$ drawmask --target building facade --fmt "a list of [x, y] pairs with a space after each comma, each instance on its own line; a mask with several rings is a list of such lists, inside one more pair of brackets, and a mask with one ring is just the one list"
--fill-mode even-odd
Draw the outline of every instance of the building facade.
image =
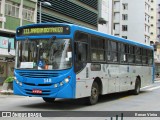
[[155, 42], [153, 43], [158, 42], [157, 35], [157, 1], [155, 0], [151, 0], [150, 5], [150, 19], [151, 17], [150, 22], [150, 43]]
[[150, 45], [150, 0], [114, 0], [113, 7], [113, 23], [114, 35], [117, 36], [132, 40], [146, 44]]
[[[14, 57], [15, 53], [14, 48], [14, 40], [15, 32], [17, 27], [20, 26], [28, 24], [35, 23], [37, 18], [37, 0], [0, 0], [0, 52], [0, 85], [5, 80], [7, 76], [13, 76], [14, 62]], [[8, 42], [12, 42], [11, 51], [9, 54], [7, 49], [8, 47]]]
[[[88, 27], [93, 29], [97, 29], [97, 25], [98, 11], [98, 4], [97, 0], [93, 0], [89, 1], [85, 0], [45, 0], [45, 2], [47, 2], [51, 3], [51, 6], [48, 6], [44, 4], [42, 4], [41, 16], [42, 16], [41, 22], [45, 23], [46, 22], [52, 22], [52, 23], [56, 22], [63, 23], [61, 22], [67, 23], [71, 23], [80, 25]], [[38, 8], [37, 15], [37, 22], [38, 24], [40, 20], [39, 14], [39, 10]], [[38, 7], [39, 9], [39, 4], [41, 0], [38, 0]]]
[[[68, 23], [75, 24], [83, 26], [97, 30], [99, 30], [99, 31], [111, 34], [111, 29], [112, 9], [112, 0], [45, 0], [45, 2], [49, 2], [51, 5], [52, 6], [48, 6], [42, 3], [45, 3], [40, 0], [38, 0], [38, 7], [39, 9], [40, 1], [42, 2], [41, 16], [42, 16], [41, 22], [44, 22], [42, 23], [48, 22], [52, 22], [52, 23], [56, 22], [61, 23]], [[37, 23], [39, 23], [40, 21], [40, 12], [38, 8], [37, 15]], [[102, 19], [103, 21], [100, 20]]]
[[152, 43], [153, 45], [154, 43], [155, 49], [154, 57], [155, 65], [155, 73], [157, 76], [158, 78], [160, 75], [160, 0], [151, 0], [151, 3], [155, 3], [156, 5], [156, 12], [155, 10], [156, 16], [156, 27], [158, 28], [155, 29], [157, 33], [157, 35], [155, 39], [157, 40], [153, 40]]
[[99, 4], [98, 11], [98, 17], [99, 21], [101, 19], [106, 21], [106, 23], [104, 24], [100, 24], [99, 22], [98, 27], [98, 31], [103, 32], [109, 34], [113, 34], [112, 31], [113, 33], [112, 22], [113, 22], [112, 19], [112, 12], [113, 12], [112, 8], [113, 4], [113, 0], [98, 0], [98, 6]]

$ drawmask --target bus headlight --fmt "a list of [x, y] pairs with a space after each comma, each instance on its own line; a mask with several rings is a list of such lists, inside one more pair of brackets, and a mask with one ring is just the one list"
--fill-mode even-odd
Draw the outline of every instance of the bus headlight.
[[19, 85], [22, 86], [22, 82], [19, 82]]
[[19, 82], [16, 78], [15, 80], [18, 85], [19, 83]]
[[54, 84], [54, 87], [57, 88], [58, 86], [58, 84]]
[[64, 80], [66, 84], [67, 83], [69, 82], [69, 78], [65, 78]]
[[22, 86], [22, 82], [20, 82], [16, 79], [15, 78], [16, 83], [21, 86]]
[[60, 86], [63, 86], [63, 82], [64, 81], [60, 82]]
[[69, 76], [62, 81], [58, 83], [56, 83], [54, 84], [54, 88], [60, 87], [68, 83], [69, 83], [70, 79], [70, 76]]
[[14, 80], [17, 80], [16, 76], [15, 78], [14, 76]]

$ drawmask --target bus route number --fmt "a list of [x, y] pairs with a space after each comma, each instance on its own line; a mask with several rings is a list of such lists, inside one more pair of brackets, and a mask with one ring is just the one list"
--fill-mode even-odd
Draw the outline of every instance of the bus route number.
[[47, 79], [49, 78], [45, 79], [44, 78], [44, 83], [52, 83], [52, 79]]

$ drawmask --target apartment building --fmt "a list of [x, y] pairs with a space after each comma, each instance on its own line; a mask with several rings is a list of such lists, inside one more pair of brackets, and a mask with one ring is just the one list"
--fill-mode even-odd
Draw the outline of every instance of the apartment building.
[[157, 36], [157, 1], [155, 0], [151, 0], [150, 5], [150, 43], [154, 42], [152, 43], [154, 43], [158, 41]]
[[[13, 75], [14, 61], [14, 57], [15, 53], [14, 48], [14, 39], [16, 28], [19, 26], [28, 24], [35, 23], [37, 18], [36, 19], [37, 9], [37, 0], [0, 0], [0, 84], [5, 80], [7, 76], [11, 76]], [[7, 50], [8, 46], [8, 42], [10, 42], [12, 43], [11, 50], [10, 55]]]
[[[153, 29], [156, 30], [157, 35], [155, 36], [155, 40], [150, 41], [153, 43], [151, 44], [154, 44], [156, 48], [155, 49], [154, 55], [155, 67], [155, 73], [159, 78], [160, 74], [160, 0], [151, 0], [152, 5], [153, 4], [156, 4], [155, 15], [156, 13], [156, 23], [155, 21], [156, 25], [154, 26], [158, 27]], [[152, 22], [151, 25], [152, 27]]]
[[115, 36], [123, 37], [124, 38], [129, 39], [146, 44], [150, 45], [150, 18], [151, 20], [150, 12], [151, 6], [150, 4], [151, 0], [114, 0], [113, 3], [113, 32]]

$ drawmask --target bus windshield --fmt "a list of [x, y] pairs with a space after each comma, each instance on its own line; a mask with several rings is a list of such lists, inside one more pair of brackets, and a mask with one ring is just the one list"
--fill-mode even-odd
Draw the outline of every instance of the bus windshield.
[[31, 40], [27, 39], [25, 40], [21, 40], [17, 41], [16, 52], [16, 57], [17, 55], [16, 61], [16, 65], [14, 66], [18, 69], [25, 69], [50, 70], [58, 70], [67, 69], [71, 67], [72, 65], [72, 55], [71, 44], [71, 40], [69, 39], [57, 39], [53, 40], [49, 39], [41, 39]]

